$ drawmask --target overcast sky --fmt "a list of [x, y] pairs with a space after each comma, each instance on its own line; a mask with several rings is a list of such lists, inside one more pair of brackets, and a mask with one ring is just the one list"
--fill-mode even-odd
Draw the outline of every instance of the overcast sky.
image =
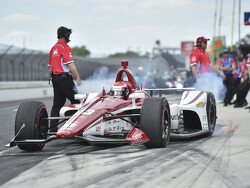
[[[214, 27], [214, 16], [216, 0], [1, 0], [0, 25], [1, 23], [0, 36], [0, 43], [10, 45], [10, 44], [31, 49], [48, 50], [57, 42], [56, 34], [57, 28], [61, 26], [65, 26], [73, 29], [70, 46], [78, 46], [85, 45], [91, 51], [93, 55], [105, 55], [116, 52], [124, 52], [128, 50], [137, 51], [143, 53], [146, 51], [151, 52], [156, 40], [160, 40], [163, 47], [180, 47], [181, 41], [195, 41], [198, 36], [213, 37]], [[231, 45], [232, 23], [233, 0], [223, 0], [221, 35], [226, 35], [227, 46]], [[243, 12], [250, 12], [250, 0], [241, 0], [241, 38], [250, 33], [250, 26], [244, 26]], [[234, 41], [238, 40], [238, 0], [236, 0], [235, 18]], [[216, 35], [218, 35], [219, 12], [218, 11], [216, 25]], [[220, 5], [218, 2], [218, 10]]]

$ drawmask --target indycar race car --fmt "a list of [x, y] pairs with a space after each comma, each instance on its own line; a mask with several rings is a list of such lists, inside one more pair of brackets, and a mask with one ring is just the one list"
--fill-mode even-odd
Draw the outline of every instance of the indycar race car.
[[[205, 134], [212, 135], [216, 124], [216, 105], [214, 95], [210, 92], [200, 91], [196, 91], [192, 88], [183, 88], [177, 90], [184, 90], [180, 104], [169, 102], [166, 98], [161, 95], [162, 91], [172, 89], [140, 89], [133, 75], [127, 67], [129, 62], [125, 60], [121, 62], [123, 68], [118, 71], [115, 82], [108, 93], [103, 89], [100, 93], [76, 94], [75, 98], [81, 100], [80, 104], [75, 104], [67, 105], [61, 108], [59, 117], [49, 117], [45, 106], [42, 102], [28, 101], [21, 103], [16, 114], [15, 125], [15, 136], [7, 146], [12, 147], [16, 145], [22, 150], [33, 151], [42, 150], [45, 144], [54, 139], [62, 139], [67, 138], [80, 139], [91, 144], [143, 144], [148, 148], [165, 148], [172, 136], [184, 138]], [[50, 132], [49, 121], [56, 119], [60, 121], [57, 123], [62, 125], [57, 132]], [[152, 97], [154, 91], [159, 92], [159, 97]], [[149, 95], [146, 91], [150, 91]]]

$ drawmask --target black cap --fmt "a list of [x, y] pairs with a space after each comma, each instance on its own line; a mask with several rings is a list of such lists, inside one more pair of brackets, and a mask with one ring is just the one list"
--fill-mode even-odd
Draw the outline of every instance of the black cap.
[[223, 54], [225, 54], [229, 53], [229, 50], [228, 49], [224, 49], [223, 52]]
[[70, 36], [71, 32], [72, 34], [72, 30], [67, 28], [63, 26], [62, 26], [58, 28], [57, 33], [57, 37], [58, 39], [63, 38], [65, 38], [67, 43], [71, 40], [69, 40]]

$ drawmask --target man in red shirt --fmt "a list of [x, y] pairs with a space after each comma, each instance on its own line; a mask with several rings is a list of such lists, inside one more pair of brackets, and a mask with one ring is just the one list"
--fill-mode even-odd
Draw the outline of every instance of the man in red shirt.
[[[65, 27], [60, 27], [57, 31], [57, 35], [58, 41], [52, 48], [49, 55], [49, 61], [48, 65], [50, 66], [50, 71], [52, 79], [54, 94], [53, 104], [51, 112], [51, 117], [58, 117], [60, 109], [64, 106], [67, 97], [70, 101], [72, 105], [80, 102], [74, 99], [74, 95], [78, 92], [75, 90], [76, 87], [73, 81], [73, 75], [75, 76], [77, 84], [79, 85], [81, 84], [81, 80], [73, 60], [71, 52], [71, 48], [67, 44], [70, 40], [70, 35], [72, 32], [72, 30]], [[56, 132], [57, 128], [58, 120], [51, 120], [50, 125], [50, 132]]]
[[[248, 91], [249, 93], [250, 85], [250, 79], [249, 81], [250, 73], [250, 54], [248, 54], [247, 59], [248, 57], [247, 62], [246, 67], [247, 65], [247, 70], [244, 75], [244, 82], [239, 85], [237, 89], [237, 93], [236, 102], [234, 108], [237, 108], [246, 106], [248, 104], [246, 98]], [[248, 106], [247, 108], [249, 108]]]
[[[198, 37], [196, 41], [196, 49], [191, 52], [190, 58], [191, 70], [196, 79], [197, 82], [199, 82], [199, 80], [200, 76], [204, 76], [208, 75], [211, 71], [212, 68], [215, 72], [219, 74], [219, 72], [213, 65], [210, 60], [209, 57], [208, 53], [205, 51], [207, 47], [207, 41], [211, 39], [207, 39], [204, 37]], [[220, 74], [223, 78], [225, 76], [222, 74]]]
[[248, 74], [246, 65], [242, 58], [239, 60], [241, 60], [239, 68], [238, 67], [239, 74], [236, 75], [240, 78], [236, 78], [237, 82], [239, 83], [238, 87], [236, 89], [236, 100], [234, 102], [235, 106], [234, 106], [235, 108], [242, 107], [246, 106], [248, 104], [246, 98], [247, 94], [249, 90], [250, 84], [249, 86], [250, 82], [249, 84], [247, 73]]
[[247, 80], [247, 76], [249, 79], [250, 75], [250, 54], [249, 52], [247, 62], [246, 66], [247, 66], [246, 78]]

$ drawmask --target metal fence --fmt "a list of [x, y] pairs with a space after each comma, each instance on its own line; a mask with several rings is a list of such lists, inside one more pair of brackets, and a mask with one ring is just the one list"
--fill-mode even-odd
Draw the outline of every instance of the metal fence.
[[[48, 80], [49, 76], [49, 66], [48, 68], [49, 53], [36, 50], [31, 50], [24, 48], [20, 48], [10, 45], [5, 45], [0, 43], [0, 81], [33, 81]], [[117, 71], [120, 67], [120, 62], [122, 58], [92, 58], [80, 57], [74, 56], [77, 68], [80, 75], [81, 79], [86, 79], [93, 75], [97, 71], [104, 66], [108, 68], [109, 73]], [[170, 61], [163, 58], [156, 60], [157, 58], [153, 60], [146, 58], [126, 58], [129, 62], [130, 68], [134, 67], [135, 69], [139, 66], [148, 67], [152, 67], [156, 68], [160, 70], [166, 70], [169, 65]]]
[[8, 45], [0, 44], [0, 81], [24, 81], [43, 80], [47, 80], [49, 77], [48, 60], [49, 56], [48, 53], [40, 51], [34, 50], [29, 50], [25, 48], [20, 48], [10, 45]]

